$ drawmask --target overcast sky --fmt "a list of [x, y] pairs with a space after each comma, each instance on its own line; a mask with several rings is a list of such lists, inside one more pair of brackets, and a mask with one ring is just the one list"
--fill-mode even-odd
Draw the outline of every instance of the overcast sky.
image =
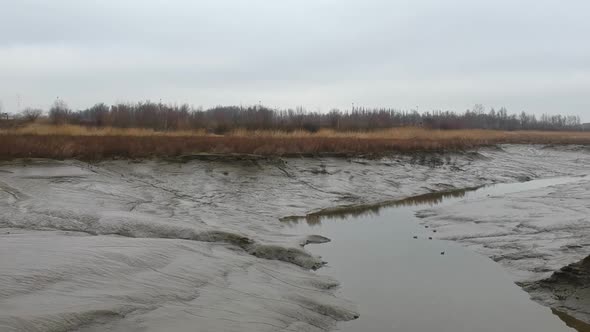
[[206, 107], [221, 104], [262, 104], [283, 108], [301, 105], [310, 110], [329, 111], [332, 107], [349, 108], [351, 104], [425, 110], [437, 109], [462, 111], [477, 103], [496, 107], [505, 106], [512, 112], [522, 111], [579, 114], [585, 122], [590, 120], [590, 1], [586, 0], [361, 0], [219, 0], [203, 1], [181, 0], [109, 0], [91, 1], [69, 0], [1, 0], [0, 17], [0, 99], [6, 111], [15, 111], [18, 106], [48, 107], [58, 96], [75, 108], [87, 107], [99, 101], [108, 103], [145, 100], [184, 103]]

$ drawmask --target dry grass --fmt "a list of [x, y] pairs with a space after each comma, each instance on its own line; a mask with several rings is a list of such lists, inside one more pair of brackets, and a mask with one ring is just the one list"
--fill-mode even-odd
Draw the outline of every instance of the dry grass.
[[224, 136], [249, 137], [284, 138], [303, 138], [308, 137], [370, 139], [388, 139], [411, 140], [411, 139], [444, 141], [449, 140], [482, 141], [489, 141], [493, 144], [496, 142], [517, 143], [522, 142], [526, 143], [559, 144], [569, 144], [568, 142], [578, 142], [581, 144], [586, 144], [590, 143], [590, 132], [550, 131], [506, 131], [475, 129], [453, 130], [439, 130], [411, 127], [402, 127], [364, 132], [340, 132], [328, 129], [323, 129], [315, 133], [311, 133], [307, 131], [297, 131], [288, 133], [280, 131], [258, 131], [236, 130]]
[[133, 137], [152, 136], [201, 136], [205, 135], [205, 130], [191, 131], [183, 131], [159, 132], [151, 129], [137, 128], [125, 128], [103, 127], [96, 128], [73, 125], [60, 125], [38, 124], [33, 124], [22, 127], [0, 130], [0, 134], [9, 135], [25, 135], [48, 136], [129, 136]]
[[0, 157], [5, 158], [33, 157], [98, 159], [117, 157], [139, 158], [155, 156], [163, 157], [199, 153], [229, 153], [271, 155], [317, 155], [321, 154], [344, 155], [372, 155], [393, 152], [460, 150], [505, 143], [524, 144], [590, 144], [590, 132], [558, 132], [516, 131], [512, 132], [485, 130], [431, 130], [420, 128], [397, 128], [367, 132], [338, 132], [330, 130], [322, 130], [316, 133], [300, 131], [293, 132], [236, 130], [225, 135], [209, 135], [204, 131], [186, 131], [160, 132], [144, 129], [92, 128], [72, 126], [35, 125], [16, 129], [0, 130]]

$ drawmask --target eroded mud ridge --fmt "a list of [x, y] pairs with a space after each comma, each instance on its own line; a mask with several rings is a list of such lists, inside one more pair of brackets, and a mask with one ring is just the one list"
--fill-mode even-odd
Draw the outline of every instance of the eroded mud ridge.
[[521, 286], [529, 292], [536, 300], [546, 304], [558, 311], [568, 313], [573, 313], [581, 322], [577, 322], [570, 320], [572, 327], [583, 326], [585, 331], [590, 331], [590, 324], [582, 325], [582, 322], [590, 322], [590, 255], [584, 259], [578, 262], [568, 265], [555, 272], [548, 278], [537, 281], [521, 283]]
[[[332, 158], [218, 160], [152, 161], [113, 161], [90, 164], [81, 162], [36, 160], [4, 162], [0, 166], [0, 331], [163, 331], [323, 331], [335, 329], [336, 322], [353, 319], [359, 315], [353, 303], [333, 295], [339, 281], [314, 273], [324, 262], [302, 247], [308, 243], [329, 241], [320, 234], [287, 235], [279, 219], [289, 216], [307, 216], [331, 208], [344, 209], [362, 205], [393, 201], [421, 194], [543, 177], [586, 174], [590, 153], [576, 147], [505, 146], [471, 153], [416, 156], [394, 156], [375, 160]], [[577, 220], [566, 227], [530, 225], [502, 229], [489, 244], [477, 242], [488, 229], [476, 223], [453, 237], [457, 240], [480, 246], [504, 265], [527, 274], [521, 280], [541, 280], [541, 274], [551, 273], [588, 255], [583, 231], [588, 221], [580, 207], [583, 187], [560, 199], [567, 202], [568, 215]], [[580, 235], [556, 248], [550, 238], [563, 237], [566, 232]], [[443, 213], [431, 212], [425, 222], [444, 223]], [[515, 255], [514, 251], [525, 245], [534, 248], [529, 256]], [[544, 212], [524, 205], [533, 220]], [[528, 267], [531, 260], [538, 262], [531, 271]], [[524, 235], [530, 243], [520, 244]]]

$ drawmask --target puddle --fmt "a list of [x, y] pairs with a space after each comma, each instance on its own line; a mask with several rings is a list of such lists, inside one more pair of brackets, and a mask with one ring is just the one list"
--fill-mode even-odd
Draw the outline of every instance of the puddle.
[[[577, 181], [581, 177], [563, 177], [510, 184], [501, 184], [480, 188], [419, 196], [399, 201], [382, 203], [363, 210], [359, 207], [325, 210], [302, 219], [289, 221], [290, 231], [300, 234], [317, 234], [329, 237], [333, 242], [308, 247], [315, 254], [320, 255], [329, 264], [317, 273], [333, 276], [341, 282], [339, 295], [356, 303], [361, 316], [355, 321], [339, 324], [339, 331], [393, 331], [416, 332], [432, 331], [443, 332], [492, 331], [547, 332], [574, 331], [569, 326], [578, 327], [565, 319], [570, 316], [556, 313], [532, 301], [527, 293], [515, 284], [513, 278], [500, 265], [453, 242], [436, 240], [436, 233], [420, 225], [415, 213], [429, 206], [535, 189]], [[584, 332], [588, 329], [577, 329]]]

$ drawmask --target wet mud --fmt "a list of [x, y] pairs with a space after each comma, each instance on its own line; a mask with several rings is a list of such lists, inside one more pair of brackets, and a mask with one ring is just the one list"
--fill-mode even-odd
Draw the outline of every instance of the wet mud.
[[[564, 267], [554, 273], [548, 278], [532, 282], [524, 282], [520, 285], [531, 294], [534, 299], [553, 308], [557, 315], [562, 316], [569, 325], [581, 331], [590, 331], [590, 295], [590, 256], [582, 260]], [[575, 317], [569, 317], [568, 313], [575, 315]]]
[[589, 332], [590, 330], [590, 324], [575, 318], [563, 312], [556, 309], [552, 308], [552, 312], [562, 320], [567, 326], [572, 328], [579, 332]]
[[[354, 302], [338, 295], [339, 277], [323, 275], [313, 270], [325, 265], [326, 261], [303, 246], [312, 243], [324, 243], [330, 240], [321, 233], [291, 234], [286, 230], [285, 217], [325, 215], [331, 211], [374, 204], [374, 209], [408, 197], [443, 191], [451, 195], [462, 196], [460, 189], [528, 179], [586, 174], [590, 153], [575, 150], [534, 146], [505, 146], [469, 153], [418, 156], [401, 155], [378, 158], [286, 158], [282, 159], [236, 158], [230, 161], [213, 156], [187, 157], [179, 162], [163, 160], [109, 161], [90, 163], [74, 161], [22, 160], [1, 162], [0, 168], [0, 331], [212, 331], [324, 331], [336, 329], [338, 322], [356, 319], [360, 313]], [[588, 255], [579, 227], [588, 220], [576, 214], [578, 223], [566, 226], [580, 237], [563, 244], [580, 248], [555, 247], [543, 236], [529, 236], [530, 246], [546, 249], [515, 256], [514, 248], [523, 237], [505, 237], [506, 244], [485, 252], [513, 271], [532, 272], [533, 276], [551, 273]], [[483, 233], [479, 228], [463, 228], [460, 235], [448, 233], [441, 225], [439, 233], [465, 244]], [[574, 201], [584, 188], [578, 188], [566, 200], [571, 211], [580, 210], [580, 201]], [[444, 213], [431, 211], [423, 216], [425, 223], [439, 224], [436, 218]], [[541, 257], [533, 272], [526, 268], [531, 261], [522, 257]], [[537, 229], [536, 234], [551, 234], [555, 226], [549, 225], [546, 231]]]

